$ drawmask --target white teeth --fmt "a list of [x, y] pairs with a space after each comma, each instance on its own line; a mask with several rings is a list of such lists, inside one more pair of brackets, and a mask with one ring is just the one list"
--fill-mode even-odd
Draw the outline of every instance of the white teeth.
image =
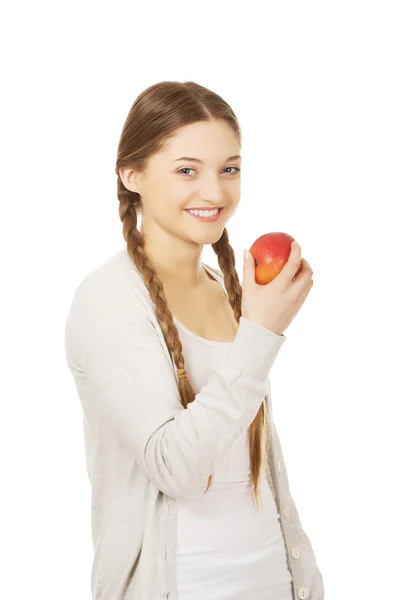
[[198, 210], [188, 210], [188, 212], [192, 214], [197, 216], [208, 217], [215, 216], [218, 212], [219, 209], [215, 209], [215, 210], [208, 211]]

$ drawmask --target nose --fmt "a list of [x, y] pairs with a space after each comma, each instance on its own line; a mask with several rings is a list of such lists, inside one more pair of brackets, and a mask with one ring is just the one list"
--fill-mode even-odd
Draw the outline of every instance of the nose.
[[204, 178], [199, 187], [198, 193], [201, 199], [211, 203], [210, 208], [212, 208], [214, 204], [216, 207], [221, 205], [224, 194], [223, 186], [217, 176], [210, 175], [210, 176]]

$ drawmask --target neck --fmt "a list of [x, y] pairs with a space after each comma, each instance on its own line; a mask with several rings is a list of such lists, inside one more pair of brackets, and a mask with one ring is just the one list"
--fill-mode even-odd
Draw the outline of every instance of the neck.
[[158, 231], [151, 234], [141, 229], [141, 233], [144, 239], [144, 245], [146, 254], [157, 273], [165, 284], [171, 287], [181, 288], [185, 290], [199, 288], [202, 284], [209, 279], [209, 275], [202, 266], [201, 261], [203, 245], [191, 243], [181, 239], [173, 237], [164, 230], [159, 229]]

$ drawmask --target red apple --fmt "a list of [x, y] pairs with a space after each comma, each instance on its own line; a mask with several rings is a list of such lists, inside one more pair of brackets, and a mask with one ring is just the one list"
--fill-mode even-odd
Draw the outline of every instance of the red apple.
[[[281, 271], [288, 259], [291, 251], [291, 244], [294, 239], [292, 236], [282, 232], [271, 232], [258, 237], [249, 250], [255, 260], [255, 279], [258, 284], [264, 285], [270, 283]], [[296, 274], [301, 270], [301, 264]]]

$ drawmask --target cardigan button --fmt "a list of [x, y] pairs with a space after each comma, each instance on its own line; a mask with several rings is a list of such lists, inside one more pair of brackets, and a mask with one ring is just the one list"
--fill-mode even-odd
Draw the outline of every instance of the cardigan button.
[[297, 592], [297, 596], [302, 600], [304, 600], [308, 598], [309, 596], [309, 591], [307, 587], [302, 587], [304, 588], [299, 588], [299, 590]]
[[286, 517], [289, 517], [291, 512], [290, 507], [290, 505], [285, 505], [283, 508], [283, 512]]
[[298, 547], [293, 547], [291, 551], [291, 554], [293, 558], [298, 559], [300, 556], [300, 551]]

